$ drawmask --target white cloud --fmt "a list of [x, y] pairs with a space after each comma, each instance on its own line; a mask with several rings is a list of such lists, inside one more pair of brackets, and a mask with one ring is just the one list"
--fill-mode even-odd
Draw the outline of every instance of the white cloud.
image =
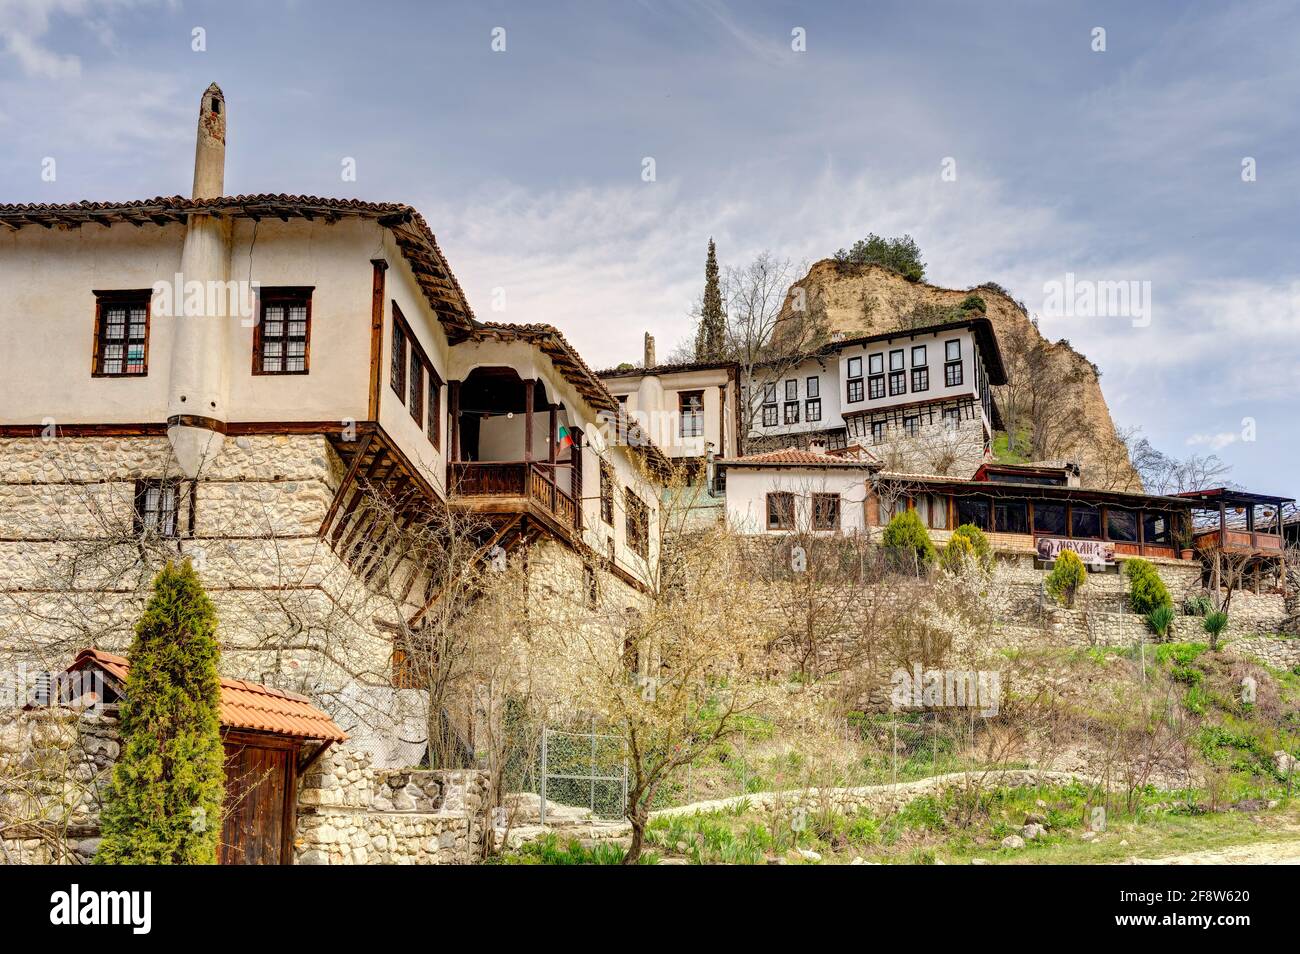
[[1211, 434], [1198, 433], [1187, 438], [1186, 442], [1187, 446], [1204, 446], [1213, 451], [1218, 451], [1238, 441], [1239, 435], [1232, 432], [1220, 432]]

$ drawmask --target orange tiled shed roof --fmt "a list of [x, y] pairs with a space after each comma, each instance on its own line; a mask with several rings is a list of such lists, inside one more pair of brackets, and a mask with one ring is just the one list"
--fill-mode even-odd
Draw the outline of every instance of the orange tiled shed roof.
[[[300, 739], [339, 742], [346, 741], [347, 735], [326, 713], [313, 706], [306, 697], [250, 682], [223, 678], [221, 682], [220, 723], [226, 728], [265, 733]], [[91, 666], [101, 669], [119, 688], [124, 687], [129, 671], [129, 661], [123, 657], [95, 649], [83, 649], [77, 656], [69, 671], [81, 670]]]

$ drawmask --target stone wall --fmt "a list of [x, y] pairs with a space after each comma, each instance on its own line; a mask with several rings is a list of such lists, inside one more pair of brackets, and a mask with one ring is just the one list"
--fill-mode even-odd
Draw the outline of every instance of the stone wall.
[[1255, 657], [1275, 669], [1300, 671], [1300, 638], [1280, 638], [1265, 636], [1248, 636], [1227, 642], [1226, 651], [1243, 658]]
[[87, 863], [97, 850], [102, 795], [111, 780], [112, 768], [120, 752], [116, 716], [109, 711], [101, 714], [79, 713], [64, 709], [39, 708], [30, 710], [7, 709], [0, 713], [0, 826], [6, 830], [0, 841], [0, 864], [64, 864]]
[[476, 770], [375, 770], [366, 755], [343, 748], [332, 748], [310, 768], [300, 790], [295, 859], [299, 864], [473, 864], [483, 856], [486, 839], [492, 838], [487, 800], [488, 786], [486, 773]]

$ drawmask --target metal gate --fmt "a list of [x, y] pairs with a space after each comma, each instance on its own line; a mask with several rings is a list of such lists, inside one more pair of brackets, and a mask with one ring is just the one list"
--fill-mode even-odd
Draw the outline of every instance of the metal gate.
[[586, 807], [597, 817], [618, 818], [625, 814], [628, 786], [628, 765], [622, 737], [598, 733], [593, 721], [590, 731], [582, 732], [554, 729], [544, 726], [541, 734], [539, 784], [539, 822], [546, 825], [548, 800], [565, 805]]

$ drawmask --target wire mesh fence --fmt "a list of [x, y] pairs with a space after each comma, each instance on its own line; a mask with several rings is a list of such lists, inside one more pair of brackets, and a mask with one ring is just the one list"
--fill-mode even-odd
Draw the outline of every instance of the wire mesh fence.
[[[836, 750], [819, 758], [798, 750], [776, 726], [757, 719], [671, 774], [658, 789], [652, 804], [653, 809], [682, 806], [766, 792], [898, 783], [982, 766], [990, 759], [989, 742], [1007, 730], [1003, 716], [970, 710], [856, 713], [838, 723], [834, 738], [823, 741]], [[592, 723], [543, 728], [530, 758], [511, 776], [510, 790], [538, 794], [539, 822], [554, 821], [568, 809], [588, 810], [594, 818], [613, 819], [625, 816], [631, 770], [622, 738]]]

